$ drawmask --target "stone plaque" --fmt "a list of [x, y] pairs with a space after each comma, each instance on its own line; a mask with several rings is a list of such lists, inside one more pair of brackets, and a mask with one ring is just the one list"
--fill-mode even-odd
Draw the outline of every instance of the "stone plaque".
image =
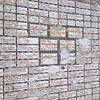
[[53, 37], [66, 37], [66, 28], [61, 26], [50, 26], [50, 36]]

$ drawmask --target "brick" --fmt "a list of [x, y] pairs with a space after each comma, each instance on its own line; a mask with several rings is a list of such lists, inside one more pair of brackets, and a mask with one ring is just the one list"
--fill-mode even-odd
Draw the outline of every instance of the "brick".
[[29, 22], [36, 23], [38, 23], [38, 17], [36, 16], [29, 16]]
[[47, 66], [39, 67], [41, 66], [37, 67], [33, 66], [35, 67], [29, 67], [29, 73], [32, 74], [39, 73], [43, 73], [48, 72], [48, 67]]
[[63, 12], [74, 13], [75, 13], [75, 8], [69, 7], [59, 6], [59, 11]]
[[58, 17], [62, 19], [66, 19], [66, 13], [63, 13], [59, 12]]
[[76, 8], [76, 12], [79, 14], [91, 15], [90, 14], [90, 10], [88, 10]]
[[7, 20], [16, 20], [16, 14], [9, 13], [5, 13], [4, 15], [4, 19]]
[[91, 77], [86, 77], [85, 80], [85, 82], [91, 82], [95, 80], [95, 81], [99, 81], [99, 77], [97, 76], [89, 76]]
[[41, 45], [39, 46], [41, 46], [41, 50], [57, 50], [57, 40], [51, 40], [45, 39], [41, 39], [40, 43], [41, 41]]
[[28, 76], [26, 75], [22, 75], [18, 76], [9, 76], [5, 77], [4, 82], [6, 83], [4, 84], [12, 83], [23, 82], [27, 82], [28, 78]]
[[17, 51], [29, 51], [33, 52], [34, 51], [38, 51], [39, 50], [39, 46], [37, 45], [18, 45], [17, 49], [19, 50]]
[[62, 47], [67, 47], [69, 51], [74, 51], [75, 49], [75, 41], [73, 40], [60, 40], [60, 49], [64, 48]]
[[97, 94], [95, 93], [100, 93], [100, 87], [96, 88], [94, 88], [93, 90], [93, 94], [94, 93]]
[[50, 86], [55, 86], [62, 85], [66, 85], [67, 83], [67, 79], [61, 79], [59, 80], [51, 80], [50, 82]]
[[67, 91], [67, 85], [63, 85], [65, 86], [55, 86], [57, 87], [53, 86], [55, 87], [50, 87], [50, 93], [63, 92]]
[[4, 27], [7, 28], [16, 28], [17, 26], [17, 22], [13, 21], [4, 21]]
[[68, 14], [67, 17], [68, 15], [68, 19], [79, 20], [83, 20], [83, 16], [82, 15], [74, 14]]
[[[6, 76], [19, 75], [28, 74], [28, 69], [26, 68], [7, 68], [9, 69], [5, 69], [4, 74]], [[15, 69], [16, 71], [17, 72], [14, 71]]]
[[60, 18], [59, 23], [61, 25], [66, 25], [67, 21], [66, 23], [66, 20], [61, 20]]
[[84, 72], [82, 71], [72, 71], [74, 72], [69, 72], [68, 75], [70, 77], [80, 77], [84, 76]]
[[43, 73], [45, 74], [38, 74], [30, 75], [29, 78], [29, 82], [31, 82], [43, 80], [48, 80], [49, 78], [47, 73]]
[[68, 20], [67, 24], [69, 25], [67, 26], [75, 26], [75, 20]]
[[18, 99], [24, 98], [27, 97], [28, 93], [27, 91], [18, 91], [20, 92], [15, 92], [5, 93], [5, 95], [4, 99], [7, 100], [13, 100], [17, 98]]
[[26, 22], [27, 20], [27, 15], [19, 15], [18, 13], [17, 18], [18, 21], [22, 21]]
[[18, 37], [17, 43], [20, 44], [38, 44], [38, 38], [30, 38]]
[[26, 6], [28, 6], [28, 2], [29, 1], [25, 0], [20, 1], [22, 0], [17, 0], [17, 5], [24, 6], [28, 7]]
[[22, 22], [18, 22], [17, 28], [22, 29], [27, 29], [27, 25], [28, 27], [27, 23]]
[[92, 99], [92, 95], [87, 95], [86, 94], [85, 99], [90, 99], [91, 100]]
[[47, 17], [48, 15], [48, 11], [40, 10], [37, 9], [33, 9], [29, 8], [29, 15], [33, 15], [38, 16], [38, 15]]
[[86, 21], [90, 21], [91, 17], [90, 19], [90, 16], [88, 16], [84, 15], [84, 20]]
[[[51, 74], [50, 75], [50, 79], [56, 79], [67, 78], [67, 72], [61, 71]], [[52, 68], [52, 70], [53, 70], [53, 69]]]
[[83, 70], [83, 67], [85, 66], [81, 65], [69, 65], [68, 71], [69, 70], [70, 71], [79, 70]]
[[84, 25], [84, 27], [90, 27], [90, 22], [86, 22], [85, 20]]
[[60, 5], [71, 6], [75, 7], [75, 2], [74, 1], [64, 0], [59, 0], [59, 3]]
[[96, 22], [98, 22], [98, 17], [92, 16], [91, 17], [91, 21]]
[[49, 13], [49, 17], [58, 18], [58, 16], [57, 12], [54, 12], [50, 11]]
[[35, 82], [30, 82], [29, 85], [29, 89], [33, 89], [33, 87], [36, 88], [44, 88], [48, 87], [49, 83], [48, 81], [41, 81], [37, 82], [33, 81]]
[[39, 61], [37, 60], [18, 60], [17, 63], [20, 68], [21, 66], [26, 67], [27, 65], [27, 67], [31, 66], [35, 66], [39, 64]]
[[[53, 100], [58, 100], [58, 94], [50, 94], [47, 98]], [[45, 97], [44, 95], [44, 99], [46, 99], [46, 95]]]
[[70, 28], [70, 26], [67, 30], [68, 34], [68, 37], [71, 38], [81, 38], [82, 36], [82, 28]]
[[76, 2], [76, 7], [81, 8], [85, 9], [83, 8], [87, 9], [90, 9], [90, 4], [86, 3]]
[[4, 8], [4, 12], [10, 12], [15, 13], [16, 11], [16, 7], [12, 5], [5, 5]]
[[77, 96], [84, 96], [85, 94], [85, 90], [78, 90], [77, 92]]
[[23, 91], [21, 90], [27, 89], [27, 83], [19, 83], [17, 84], [9, 84], [4, 86], [4, 91], [6, 92], [19, 91], [17, 90]]
[[16, 2], [16, 0], [6, 0], [5, 3], [6, 4], [13, 4], [13, 6]]
[[8, 36], [16, 36], [17, 32], [16, 29], [6, 29], [5, 27], [4, 32], [4, 34]]
[[70, 97], [75, 97], [76, 96], [76, 92], [74, 91], [68, 91], [70, 92], [60, 93], [60, 98], [62, 99], [66, 98], [66, 99]]
[[38, 2], [30, 1], [28, 1], [28, 7], [37, 8], [38, 8]]
[[87, 70], [86, 72], [85, 70], [85, 74], [86, 78], [88, 76], [92, 76], [100, 74], [99, 73], [99, 71], [97, 70]]
[[48, 3], [57, 4], [57, 0], [47, 0], [49, 1], [45, 0], [40, 0], [40, 2], [44, 2]]
[[43, 53], [45, 54], [41, 54], [41, 64], [45, 64], [48, 65], [53, 64], [57, 64], [57, 54], [55, 53], [56, 54], [51, 54]]
[[97, 28], [98, 27], [98, 23], [93, 22], [91, 23], [92, 27], [96, 27]]
[[57, 5], [48, 4], [44, 3], [40, 3], [39, 8], [41, 9], [48, 10], [57, 11]]
[[94, 100], [97, 100], [95, 99], [99, 100], [99, 94], [94, 94], [93, 97]]
[[17, 53], [17, 58], [20, 59], [38, 59], [39, 57], [39, 53], [37, 52], [34, 52], [30, 53]]
[[4, 44], [0, 45], [0, 51], [16, 51], [16, 45], [2, 45]]
[[56, 25], [57, 25], [57, 23], [58, 19], [51, 18], [49, 19], [51, 23], [51, 24]]
[[21, 7], [17, 7], [17, 13], [23, 14], [27, 15], [27, 8]]
[[75, 78], [68, 78], [68, 81], [70, 85], [74, 85], [81, 84], [84, 82], [84, 77], [79, 77]]
[[0, 68], [13, 67], [17, 66], [16, 65], [16, 62], [13, 60], [9, 60], [11, 61], [0, 61]]
[[84, 27], [83, 26], [83, 21], [76, 21], [76, 26]]
[[16, 38], [14, 37], [6, 37], [2, 36], [4, 37], [0, 37], [0, 43], [2, 43], [2, 44], [4, 43], [11, 44], [9, 43], [13, 44], [11, 43], [15, 44], [16, 42]]

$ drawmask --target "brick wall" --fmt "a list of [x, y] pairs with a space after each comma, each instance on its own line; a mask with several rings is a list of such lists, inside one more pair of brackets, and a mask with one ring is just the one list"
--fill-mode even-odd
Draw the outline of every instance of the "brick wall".
[[0, 100], [100, 100], [100, 40], [99, 42], [100, 36], [100, 6], [96, 4], [94, 5], [90, 4], [90, 0], [83, 0], [84, 2], [77, 0], [0, 0]]

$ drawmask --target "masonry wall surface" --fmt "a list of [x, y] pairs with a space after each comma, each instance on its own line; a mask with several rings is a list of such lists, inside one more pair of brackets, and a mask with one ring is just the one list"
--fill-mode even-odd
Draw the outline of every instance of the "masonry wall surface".
[[75, 0], [4, 0], [0, 0], [0, 100], [100, 100], [100, 6], [97, 4], [91, 4], [87, 2], [82, 2]]

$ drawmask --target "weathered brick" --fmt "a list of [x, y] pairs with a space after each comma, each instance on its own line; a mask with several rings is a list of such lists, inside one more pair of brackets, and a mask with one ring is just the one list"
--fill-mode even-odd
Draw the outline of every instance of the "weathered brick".
[[59, 80], [51, 80], [50, 82], [50, 86], [54, 86], [61, 85], [66, 85], [67, 83], [67, 79], [61, 79]]
[[5, 5], [4, 8], [4, 12], [10, 12], [15, 13], [16, 11], [16, 7], [12, 5]]
[[30, 53], [17, 53], [17, 58], [20, 59], [38, 59], [39, 57], [39, 53], [37, 52], [34, 52]]
[[75, 8], [69, 7], [59, 6], [59, 11], [63, 12], [74, 13], [75, 13]]
[[17, 7], [17, 13], [24, 14], [26, 15], [27, 13], [27, 8], [21, 7]]
[[18, 60], [17, 63], [20, 68], [21, 66], [26, 67], [27, 65], [27, 67], [31, 66], [35, 66], [39, 64], [39, 61], [37, 60]]
[[48, 3], [57, 4], [57, 0], [47, 0], [49, 1], [45, 0], [40, 0], [40, 2], [44, 2]]
[[57, 11], [57, 5], [48, 4], [44, 3], [40, 3], [39, 8], [41, 9], [48, 10]]
[[2, 36], [1, 38], [0, 36], [0, 43], [3, 43], [1, 44], [5, 43], [9, 44], [7, 43], [11, 44], [9, 43], [14, 44], [16, 43], [16, 38], [14, 37], [6, 37]]
[[19, 15], [21, 14], [17, 15], [17, 19], [18, 21], [22, 21], [26, 22], [27, 20], [27, 15]]
[[4, 86], [4, 91], [7, 92], [17, 91], [20, 90], [20, 91], [26, 89], [27, 89], [27, 83], [19, 83], [17, 84], [9, 84]]
[[39, 46], [37, 45], [18, 45], [17, 47], [18, 51], [29, 51], [33, 52], [34, 51], [38, 51], [39, 50]]
[[9, 13], [5, 13], [4, 15], [4, 19], [7, 20], [16, 20], [16, 14]]
[[30, 24], [30, 35], [33, 36], [47, 36], [47, 26], [41, 25]]
[[15, 60], [11, 60], [7, 61], [0, 61], [0, 68], [13, 67], [17, 66], [16, 65], [16, 64]]
[[26, 75], [22, 75], [18, 76], [9, 76], [5, 77], [4, 82], [6, 83], [4, 84], [12, 83], [23, 82], [27, 82], [28, 78], [28, 76]]
[[50, 53], [52, 54], [44, 53], [42, 54], [41, 55], [41, 64], [45, 64], [48, 65], [53, 64], [57, 64], [57, 54], [56, 53], [54, 54]]
[[[9, 69], [5, 69], [4, 74], [4, 76], [6, 76], [19, 75], [28, 74], [28, 68], [7, 68]], [[16, 71], [17, 72], [14, 71], [15, 69]]]
[[68, 91], [70, 92], [60, 93], [60, 98], [62, 99], [66, 98], [66, 99], [71, 97], [75, 97], [76, 96], [76, 92], [74, 91]]
[[3, 51], [1, 52], [6, 51], [16, 51], [16, 45], [8, 45], [4, 44], [6, 45], [3, 44], [1, 45], [0, 46], [0, 51]]
[[38, 8], [38, 2], [30, 1], [28, 1], [28, 7], [37, 8]]
[[57, 50], [57, 40], [51, 40], [45, 39], [41, 39], [40, 43], [41, 41], [41, 50]]
[[17, 42], [19, 44], [38, 44], [38, 38], [30, 38], [18, 37]]

